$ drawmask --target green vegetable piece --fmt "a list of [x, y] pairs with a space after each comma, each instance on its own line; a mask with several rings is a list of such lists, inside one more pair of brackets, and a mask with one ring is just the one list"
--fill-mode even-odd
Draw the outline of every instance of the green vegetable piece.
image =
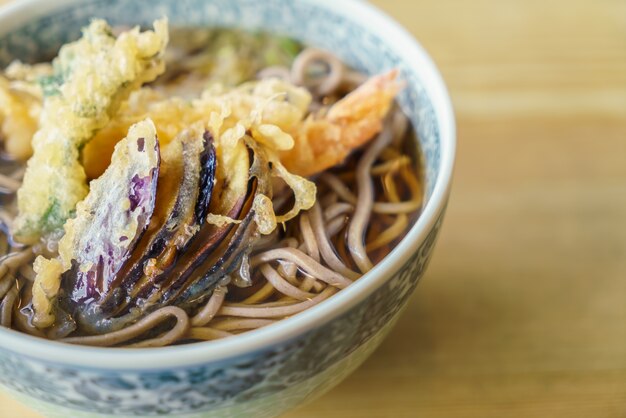
[[154, 22], [154, 31], [140, 32], [138, 27], [114, 37], [110, 28], [104, 20], [93, 20], [89, 26], [83, 29], [83, 37], [77, 41], [63, 46], [53, 63], [54, 75], [39, 80], [45, 95], [39, 130], [35, 134], [32, 141], [34, 153], [28, 163], [23, 184], [18, 193], [18, 213], [13, 232], [18, 241], [31, 244], [43, 237], [56, 242], [63, 233], [62, 228], [65, 221], [73, 215], [77, 203], [85, 197], [88, 192], [85, 172], [79, 161], [80, 151], [99, 129], [103, 128], [115, 114], [121, 102], [144, 83], [152, 81], [165, 70], [163, 56], [168, 40], [167, 19], [161, 19]]

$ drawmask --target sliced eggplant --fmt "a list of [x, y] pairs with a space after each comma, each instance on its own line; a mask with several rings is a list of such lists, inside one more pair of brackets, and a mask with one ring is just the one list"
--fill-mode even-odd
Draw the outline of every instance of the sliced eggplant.
[[[159, 304], [172, 304], [185, 308], [191, 308], [198, 302], [207, 298], [216, 284], [238, 268], [243, 258], [254, 244], [259, 235], [254, 219], [253, 202], [260, 193], [271, 197], [271, 182], [269, 165], [262, 152], [253, 152], [253, 163], [249, 171], [249, 183], [245, 204], [238, 217], [239, 223], [231, 226], [226, 236], [223, 230], [218, 234], [222, 239], [212, 240], [199, 251], [186, 256], [187, 262], [176, 267], [175, 274], [170, 275], [167, 285], [162, 288]], [[250, 143], [252, 152], [254, 144]]]
[[[174, 256], [163, 252], [153, 259], [158, 267], [153, 270], [156, 274], [144, 274], [150, 269], [145, 269], [142, 279], [136, 282], [114, 314], [108, 316], [101, 311], [97, 321], [90, 322], [97, 325], [88, 331], [99, 333], [118, 329], [137, 320], [162, 306], [175, 305], [190, 310], [200, 302], [209, 297], [216, 284], [239, 268], [242, 261], [250, 251], [259, 234], [254, 219], [253, 203], [259, 194], [271, 195], [271, 182], [269, 165], [261, 153], [254, 153], [249, 150], [243, 155], [248, 159], [247, 163], [238, 162], [235, 166], [246, 171], [243, 173], [229, 173], [229, 177], [223, 177], [216, 190], [220, 190], [219, 196], [233, 196], [233, 190], [241, 190], [241, 186], [236, 180], [229, 184], [228, 179], [246, 179], [245, 193], [237, 199], [230, 197], [228, 201], [231, 206], [224, 212], [219, 213], [237, 221], [223, 225], [205, 224], [195, 236], [189, 245]], [[223, 207], [225, 200], [219, 200], [214, 190], [210, 205], [211, 214], [214, 208]], [[253, 163], [248, 162], [253, 157]]]
[[243, 236], [248, 236], [251, 241], [256, 233], [256, 229], [253, 221], [253, 215], [251, 208], [258, 189], [256, 180], [251, 180], [251, 191], [248, 196], [238, 219], [240, 223], [232, 226], [226, 231], [220, 231], [219, 238], [211, 241], [211, 245], [203, 251], [191, 255], [187, 263], [170, 279], [170, 284], [162, 291], [161, 304], [172, 304], [184, 308], [188, 307], [173, 302], [181, 296], [184, 301], [191, 297], [195, 299], [199, 298], [203, 299], [217, 282], [234, 271], [236, 261], [232, 255], [243, 255]]
[[[135, 262], [119, 273], [117, 279], [122, 287], [130, 294], [137, 281], [145, 275], [152, 277], [146, 271], [150, 268], [154, 270], [166, 268], [165, 261], [173, 257], [165, 257], [168, 253], [184, 250], [204, 222], [214, 182], [215, 166], [215, 148], [210, 134], [194, 135], [190, 132], [185, 132], [179, 140], [180, 144], [179, 151], [172, 156], [175, 162], [171, 165], [176, 167], [162, 177], [157, 193], [157, 210], [153, 219], [155, 227], [152, 234], [147, 234], [138, 248]], [[181, 167], [181, 174], [177, 176], [176, 166]], [[153, 259], [157, 261], [157, 265], [150, 266]], [[168, 205], [168, 198], [173, 202]]]
[[[241, 266], [260, 235], [255, 219], [255, 202], [262, 194], [271, 200], [271, 167], [264, 154], [251, 142], [228, 149], [220, 149], [220, 166], [209, 134], [205, 133], [195, 141], [182, 137], [178, 154], [169, 149], [164, 150], [163, 177], [160, 181], [157, 193], [157, 204], [168, 209], [159, 208], [155, 213], [148, 232], [136, 247], [136, 252], [119, 272], [106, 297], [90, 304], [88, 310], [76, 317], [82, 333], [99, 334], [119, 329], [138, 320], [161, 307], [171, 305], [179, 306], [190, 311], [210, 296], [215, 286]], [[208, 213], [230, 218], [231, 222], [216, 224], [205, 222]], [[199, 141], [203, 142], [201, 152], [191, 146]], [[170, 196], [174, 188], [177, 192], [175, 199]], [[181, 167], [183, 172], [177, 175], [177, 167]], [[176, 154], [183, 162], [176, 162]], [[165, 179], [166, 172], [172, 177]]]
[[127, 137], [116, 145], [110, 166], [100, 178], [91, 182], [90, 191], [86, 198], [78, 204], [75, 218], [67, 222], [65, 228], [66, 234], [59, 244], [59, 251], [63, 260], [71, 263], [71, 268], [63, 274], [62, 281], [63, 294], [61, 300], [67, 311], [80, 317], [85, 305], [90, 306], [109, 292], [112, 281], [129, 257], [149, 225], [154, 210], [160, 162], [156, 129], [149, 119], [131, 126]]
[[[185, 172], [190, 171], [189, 176], [185, 175], [179, 196], [183, 206], [176, 207], [172, 213], [172, 217], [164, 224], [164, 230], [170, 232], [160, 235], [156, 241], [159, 250], [150, 253], [142, 267], [140, 281], [128, 281], [124, 283], [130, 297], [130, 303], [144, 294], [146, 290], [161, 282], [179, 260], [179, 256], [193, 242], [201, 239], [198, 233], [205, 222], [215, 180], [216, 159], [212, 136], [206, 131], [202, 138], [206, 150], [199, 154], [183, 152], [185, 164]], [[126, 306], [118, 307], [117, 312], [123, 311]], [[194, 175], [194, 181], [188, 181]]]
[[172, 285], [164, 292], [163, 301], [184, 308], [191, 308], [208, 297], [213, 289], [221, 280], [230, 275], [241, 266], [242, 261], [248, 256], [260, 236], [256, 222], [253, 204], [256, 198], [261, 195], [272, 197], [272, 189], [269, 163], [261, 152], [254, 151], [254, 162], [250, 170], [250, 190], [245, 208], [242, 212], [245, 216], [240, 216], [241, 221], [222, 245], [211, 253], [209, 257], [201, 264], [195, 263], [194, 269], [188, 269], [186, 273], [187, 277], [182, 287], [178, 288], [176, 284]]
[[178, 253], [187, 247], [203, 224], [207, 213], [215, 179], [216, 157], [211, 133], [194, 130], [189, 130], [184, 132], [163, 150], [163, 168], [157, 191], [157, 206], [148, 231], [137, 246], [131, 259], [118, 273], [112, 291], [79, 323], [82, 329], [91, 333], [100, 333], [118, 328], [120, 321], [111, 321], [110, 318], [126, 308], [128, 303], [135, 299], [139, 289], [151, 285], [156, 276], [171, 269], [177, 259]]
[[[162, 242], [158, 238], [168, 232], [165, 227], [168, 221], [176, 215], [178, 205], [180, 205], [183, 177], [185, 166], [183, 159], [183, 143], [180, 135], [161, 149], [161, 164], [156, 195], [155, 209], [150, 223], [145, 234], [139, 242], [129, 260], [118, 273], [111, 287], [117, 291], [122, 284], [126, 286], [134, 284], [143, 274], [143, 267], [149, 257], [154, 257], [159, 251], [158, 245]], [[108, 303], [112, 302], [109, 297]]]
[[[158, 273], [134, 288], [128, 304], [122, 309], [117, 310], [116, 315], [124, 315], [129, 313], [130, 308], [141, 306], [142, 310], [157, 306], [162, 306], [161, 299], [165, 291], [179, 282], [184, 282], [188, 276], [188, 272], [196, 269], [215, 251], [232, 230], [237, 226], [233, 224], [219, 225], [207, 224], [198, 233], [192, 242], [179, 257], [173, 257], [169, 254], [163, 254], [158, 260], [160, 268], [154, 270]], [[223, 166], [218, 165], [215, 175], [219, 176], [209, 204], [209, 211], [235, 219], [239, 219], [250, 192], [249, 188], [250, 154], [246, 146], [241, 143], [230, 149], [222, 149], [221, 161]], [[171, 268], [161, 268], [166, 263]], [[240, 192], [239, 198], [234, 194]], [[225, 168], [233, 168], [227, 172]]]
[[214, 139], [212, 135], [209, 131], [205, 131], [203, 135], [204, 145], [204, 151], [201, 155], [201, 159], [200, 164], [201, 168], [199, 186], [199, 195], [196, 202], [195, 211], [195, 217], [198, 222], [204, 222], [208, 213], [210, 203], [214, 186], [216, 181], [216, 171], [217, 165], [216, 152], [214, 144]]
[[[116, 316], [127, 316], [124, 320], [117, 320], [116, 328], [122, 322], [127, 322], [140, 311], [150, 311], [166, 304], [165, 294], [170, 294], [172, 289], [180, 289], [191, 274], [204, 263], [207, 258], [218, 249], [225, 239], [237, 229], [237, 224], [218, 225], [206, 224], [195, 237], [190, 246], [178, 257], [173, 257], [168, 254], [162, 254], [162, 258], [157, 260], [160, 266], [166, 263], [174, 268], [167, 269], [161, 268], [155, 270], [158, 274], [153, 276], [148, 280], [144, 280], [134, 288], [128, 303], [123, 308], [116, 311]], [[236, 220], [240, 220], [248, 213], [253, 197], [253, 187], [246, 186], [246, 192], [236, 200], [229, 198], [232, 205], [223, 215]], [[232, 192], [231, 188], [240, 187], [237, 181], [228, 182], [223, 179], [219, 184], [220, 191], [219, 196], [223, 197]], [[246, 183], [254, 184], [257, 182], [248, 180], [250, 163], [245, 164], [236, 165], [244, 170], [245, 176], [230, 174], [230, 179], [237, 177], [246, 179]], [[223, 206], [225, 200], [221, 200], [214, 194], [215, 199], [211, 200], [210, 209]], [[244, 157], [249, 158], [247, 151]]]

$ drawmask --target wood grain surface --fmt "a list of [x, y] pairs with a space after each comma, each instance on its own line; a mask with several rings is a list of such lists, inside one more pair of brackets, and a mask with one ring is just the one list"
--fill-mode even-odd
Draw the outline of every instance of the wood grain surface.
[[[403, 317], [379, 350], [357, 372], [331, 392], [286, 416], [290, 418], [389, 417], [478, 418], [503, 417], [626, 418], [626, 2], [622, 0], [375, 0], [377, 4], [406, 26], [426, 47], [440, 67], [450, 89], [458, 120], [458, 156], [451, 204], [434, 259]], [[38, 416], [0, 395], [0, 417], [34, 418]]]

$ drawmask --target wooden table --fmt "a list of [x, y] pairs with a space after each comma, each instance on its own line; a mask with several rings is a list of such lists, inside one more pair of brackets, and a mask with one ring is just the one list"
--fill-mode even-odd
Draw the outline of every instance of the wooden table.
[[[290, 414], [288, 418], [383, 417], [466, 418], [513, 417], [626, 418], [626, 2], [618, 0], [473, 0], [378, 0], [374, 1], [413, 32], [434, 57], [448, 83], [457, 113], [459, 138], [458, 159], [454, 188], [446, 222], [432, 265], [395, 330], [366, 364], [332, 392]], [[0, 417], [36, 417], [7, 398], [0, 398]]]

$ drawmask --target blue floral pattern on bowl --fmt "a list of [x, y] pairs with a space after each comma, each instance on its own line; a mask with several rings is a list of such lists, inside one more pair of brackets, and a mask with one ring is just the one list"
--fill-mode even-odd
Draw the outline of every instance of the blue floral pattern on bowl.
[[[362, 302], [341, 316], [287, 341], [244, 355], [187, 368], [116, 371], [49, 363], [0, 348], [0, 383], [19, 396], [30, 400], [48, 416], [196, 416], [274, 416], [337, 382], [333, 376], [344, 376], [364, 360], [379, 343], [410, 296], [427, 266], [443, 217], [443, 208], [429, 233], [415, 254], [383, 285]], [[408, 85], [398, 101], [418, 132], [420, 152], [423, 157], [427, 196], [432, 192], [440, 165], [441, 151], [439, 126], [433, 106], [417, 74], [408, 67], [401, 54], [367, 28], [367, 22], [357, 22], [310, 1], [270, 0], [153, 0], [149, 3], [126, 0], [95, 0], [81, 3], [33, 20], [13, 31], [0, 36], [0, 64], [4, 66], [14, 58], [31, 61], [54, 55], [60, 44], [76, 38], [80, 29], [93, 16], [105, 18], [114, 24], [149, 24], [154, 19], [167, 14], [172, 25], [241, 26], [243, 21], [248, 29], [265, 28], [335, 52], [350, 65], [369, 73], [378, 73], [397, 66]]]

